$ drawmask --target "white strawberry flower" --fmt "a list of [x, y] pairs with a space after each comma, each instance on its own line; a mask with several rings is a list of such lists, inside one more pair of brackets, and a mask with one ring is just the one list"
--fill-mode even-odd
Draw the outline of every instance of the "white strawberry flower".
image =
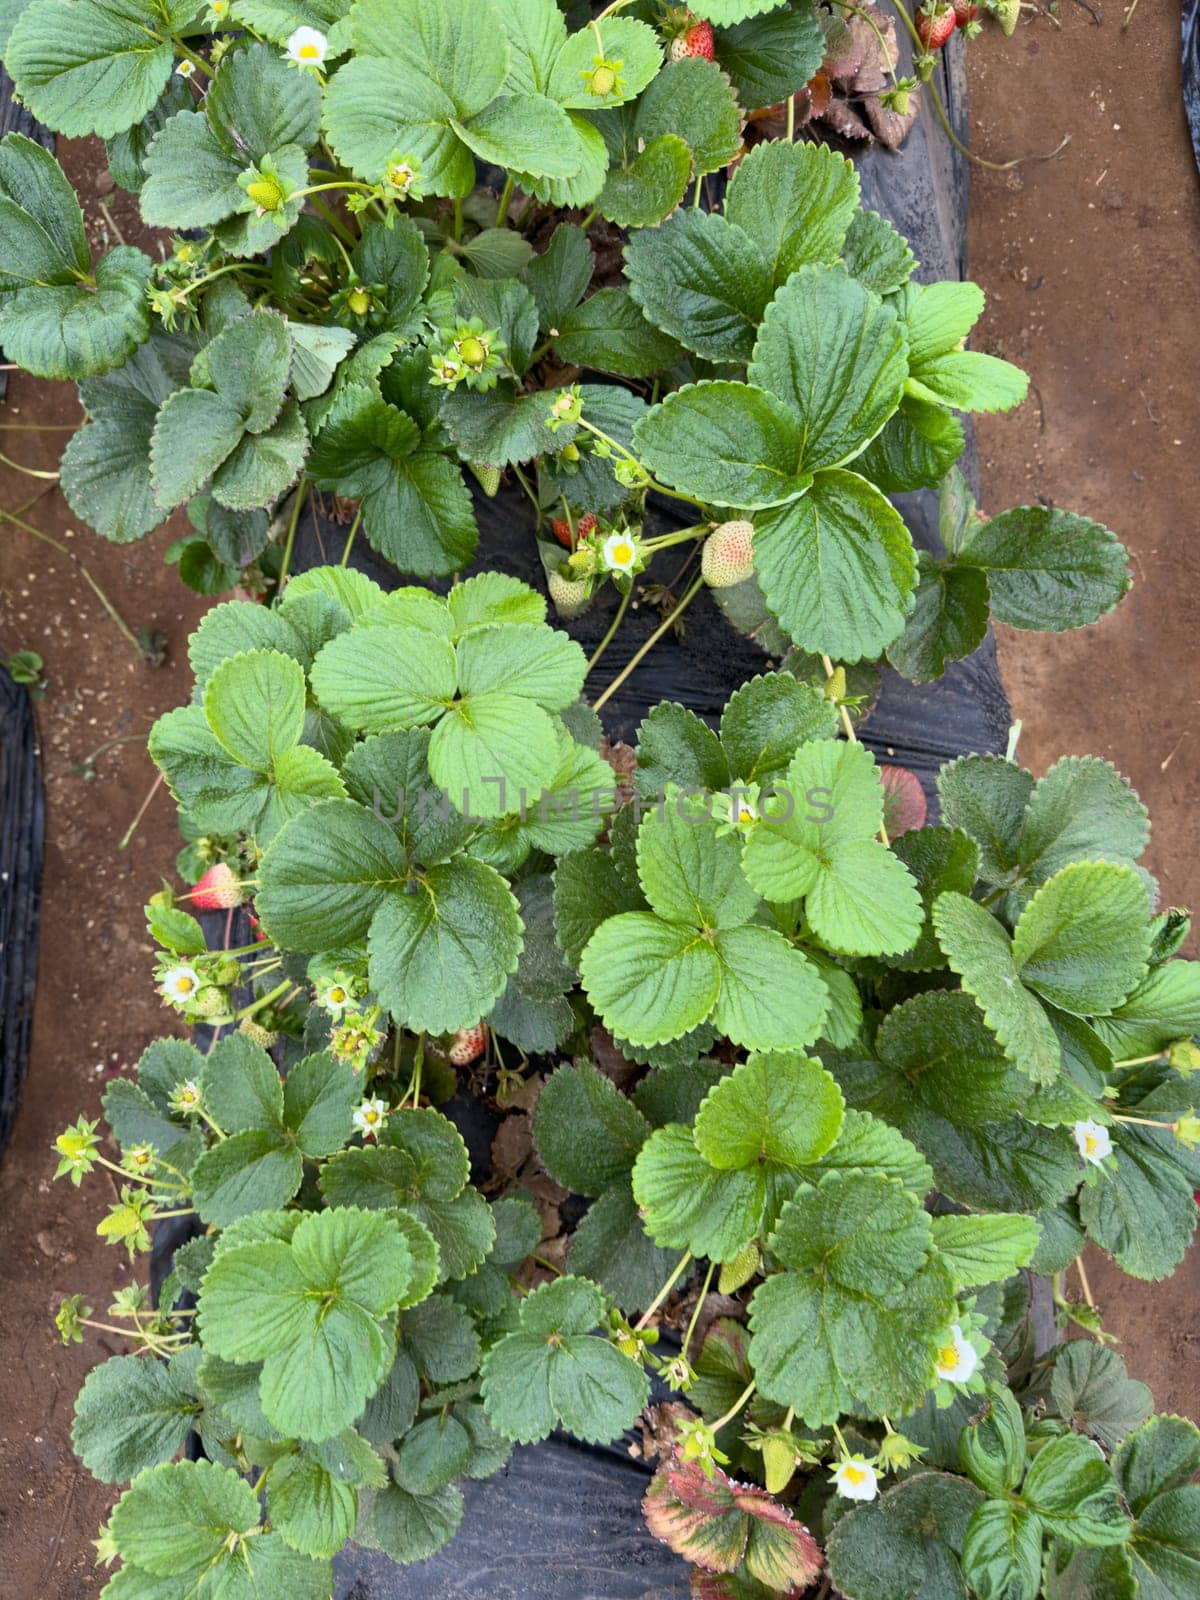
[[1074, 1138], [1081, 1157], [1087, 1162], [1096, 1166], [1101, 1166], [1106, 1158], [1112, 1153], [1113, 1146], [1109, 1130], [1094, 1119], [1075, 1122], [1073, 1129]]
[[185, 79], [189, 79], [193, 76], [197, 69], [195, 62], [189, 58], [184, 58], [178, 64], [175, 69], [175, 74], [180, 76]]
[[839, 1462], [832, 1472], [832, 1480], [837, 1494], [845, 1498], [858, 1501], [873, 1501], [878, 1495], [878, 1480], [875, 1468], [861, 1455], [847, 1457]]
[[199, 975], [191, 965], [180, 964], [167, 969], [162, 975], [159, 987], [161, 995], [169, 1002], [179, 1007], [193, 1002], [198, 992], [201, 982]]
[[606, 569], [613, 572], [628, 573], [633, 571], [639, 558], [636, 542], [628, 533], [614, 532], [604, 541], [601, 551], [602, 560]]
[[292, 33], [287, 41], [286, 54], [289, 59], [304, 67], [321, 67], [325, 62], [328, 46], [327, 36], [315, 28], [302, 25]]
[[953, 1383], [964, 1384], [970, 1380], [979, 1364], [978, 1352], [964, 1335], [960, 1325], [953, 1324], [948, 1337], [939, 1347], [937, 1353], [936, 1370], [939, 1379]]
[[352, 1119], [354, 1126], [368, 1139], [376, 1138], [386, 1125], [389, 1112], [387, 1102], [380, 1098], [368, 1098], [363, 1100], [353, 1114]]

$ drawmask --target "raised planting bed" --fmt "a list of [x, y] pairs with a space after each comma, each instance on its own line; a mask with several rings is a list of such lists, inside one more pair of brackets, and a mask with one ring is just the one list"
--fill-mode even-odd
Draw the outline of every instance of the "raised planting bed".
[[[137, 68], [52, 67], [45, 40], [63, 0], [34, 0], [12, 30], [7, 62], [29, 106], [64, 132], [105, 135], [114, 174], [177, 240], [164, 265], [128, 245], [93, 263], [54, 158], [16, 137], [0, 144], [0, 180], [16, 223], [47, 252], [40, 287], [0, 280], [0, 336], [30, 371], [77, 378], [90, 419], [64, 454], [63, 491], [104, 537], [133, 541], [185, 504], [193, 531], [173, 551], [192, 586], [245, 596], [212, 607], [191, 640], [194, 696], [155, 724], [149, 747], [181, 814], [183, 893], [166, 886], [147, 905], [159, 989], [182, 1023], [218, 1037], [158, 1040], [104, 1098], [116, 1152], [83, 1120], [59, 1137], [61, 1177], [110, 1164], [121, 1189], [100, 1231], [138, 1257], [160, 1227], [161, 1284], [119, 1290], [106, 1327], [126, 1328], [131, 1350], [96, 1367], [78, 1397], [74, 1440], [85, 1466], [125, 1489], [102, 1536], [110, 1600], [435, 1594], [758, 1597], [1187, 1594], [1199, 1567], [1196, 1428], [1163, 1417], [1099, 1340], [1049, 1348], [1035, 1330], [1031, 1278], [1048, 1278], [1059, 1325], [1096, 1323], [1061, 1287], [1089, 1237], [1141, 1279], [1166, 1275], [1194, 1233], [1197, 966], [1177, 958], [1187, 917], [1157, 911], [1141, 802], [1106, 762], [1067, 757], [1036, 781], [1015, 760], [988, 621], [1054, 632], [1098, 622], [1129, 587], [1125, 551], [1105, 527], [1057, 508], [978, 512], [962, 415], [1017, 404], [1025, 375], [966, 344], [983, 296], [961, 277], [961, 172], [922, 116], [899, 155], [874, 150], [861, 165], [797, 132], [904, 114], [905, 78], [873, 13], [884, 69], [868, 87], [862, 34], [815, 5], [710, 0], [692, 17], [641, 4], [563, 13], [548, 0], [361, 0], [327, 27], [257, 3], [180, 39], [165, 14]], [[64, 1340], [98, 1321], [76, 1295], [58, 1313]]]

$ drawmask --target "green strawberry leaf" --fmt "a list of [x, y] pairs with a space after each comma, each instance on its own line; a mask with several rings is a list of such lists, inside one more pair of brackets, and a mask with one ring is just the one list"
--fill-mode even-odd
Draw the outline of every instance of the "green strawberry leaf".
[[165, 515], [154, 502], [150, 474], [150, 444], [158, 409], [171, 393], [186, 383], [195, 348], [192, 338], [155, 329], [121, 367], [102, 378], [83, 380], [79, 395], [90, 420], [73, 435], [60, 461], [61, 487], [73, 511], [104, 537], [118, 543], [130, 543], [158, 527]]
[[806, 472], [841, 466], [855, 457], [882, 428], [900, 402], [905, 364], [903, 332], [894, 310], [838, 267], [802, 266], [795, 270], [768, 307], [749, 368], [749, 381], [780, 397], [800, 422], [802, 431], [801, 465]]
[[775, 506], [794, 500], [810, 486], [811, 478], [802, 468], [803, 432], [788, 404], [764, 389], [727, 381], [704, 381], [675, 391], [640, 420], [634, 430], [635, 443], [646, 466], [665, 482], [714, 504], [743, 508]]
[[714, 40], [716, 62], [732, 82], [741, 105], [749, 111], [777, 105], [805, 86], [819, 69], [824, 56], [824, 37], [814, 11], [784, 9], [748, 19], [718, 31]]
[[464, 1514], [463, 1496], [456, 1486], [448, 1485], [430, 1494], [414, 1494], [393, 1482], [372, 1499], [356, 1537], [369, 1548], [380, 1550], [394, 1562], [404, 1565], [425, 1560], [449, 1543], [459, 1528]]
[[563, 362], [631, 378], [645, 378], [672, 366], [683, 356], [680, 344], [645, 315], [636, 300], [625, 290], [606, 286], [562, 317], [554, 344]]
[[192, 23], [195, 13], [185, 0], [126, 0], [120, 4], [101, 4], [94, 0], [38, 0], [22, 12], [7, 43], [6, 64], [21, 98], [35, 118], [70, 138], [94, 133], [108, 138], [133, 126], [150, 112], [168, 81], [175, 59], [170, 36]]
[[853, 471], [819, 471], [805, 497], [758, 518], [754, 543], [754, 564], [767, 605], [786, 633], [806, 651], [829, 654], [846, 663], [876, 657], [902, 634], [917, 581], [917, 557], [903, 519], [878, 488]]
[[900, 1129], [929, 1158], [939, 1190], [961, 1203], [976, 1209], [1033, 1212], [1065, 1198], [1079, 1183], [1079, 1162], [1070, 1131], [1036, 1127], [1021, 1114], [1030, 1093], [1028, 1079], [1011, 1064], [968, 993], [929, 992], [906, 1001], [891, 1012], [877, 1034], [878, 1063], [839, 1054], [827, 1057], [851, 1105], [868, 1110]]
[[858, 459], [858, 470], [886, 494], [910, 492], [923, 488], [937, 488], [962, 455], [966, 442], [961, 422], [942, 406], [905, 394], [898, 408]]
[[918, 581], [912, 613], [908, 616], [903, 634], [887, 648], [889, 663], [914, 683], [932, 682], [943, 675], [947, 663], [969, 656], [986, 638], [989, 615], [989, 589], [986, 574], [966, 566], [942, 566], [926, 552], [918, 552]]
[[[719, 734], [732, 777], [743, 783], [761, 783], [786, 767], [797, 747], [815, 739], [834, 739], [838, 730], [837, 708], [813, 685], [800, 683], [788, 673], [777, 672], [750, 679], [731, 695], [722, 712]], [[639, 767], [643, 747], [639, 739]]]
[[[757, 244], [770, 265], [775, 286], [780, 288], [801, 266], [836, 262], [854, 217], [858, 214], [859, 178], [851, 162], [826, 145], [772, 141], [759, 144], [740, 165], [729, 186], [725, 212], [728, 222], [744, 230]], [[799, 43], [805, 33], [793, 17], [787, 23]]]
[[847, 1600], [907, 1600], [916, 1592], [925, 1600], [967, 1600], [967, 1591], [960, 1568], [965, 1533], [976, 1509], [983, 1501], [982, 1491], [958, 1476], [920, 1470], [887, 1490], [872, 1504], [854, 1507], [838, 1521], [829, 1538], [826, 1551], [831, 1576]]
[[948, 1327], [955, 1303], [950, 1275], [930, 1256], [930, 1220], [917, 1198], [894, 1179], [861, 1171], [827, 1174], [816, 1187], [803, 1184], [783, 1210], [768, 1246], [788, 1270], [765, 1280], [752, 1299], [750, 1357], [763, 1395], [795, 1410], [811, 1426], [822, 1426], [850, 1407], [855, 1397], [878, 1411], [904, 1412], [917, 1403], [934, 1380], [938, 1336]]
[[634, 114], [634, 128], [639, 143], [648, 143], [662, 136], [680, 136], [690, 149], [693, 179], [718, 171], [734, 161], [741, 149], [742, 119], [738, 103], [722, 70], [714, 63], [695, 56], [667, 62], [656, 74], [639, 99]]
[[966, 1530], [962, 1551], [962, 1571], [978, 1600], [1036, 1600], [1041, 1590], [1043, 1527], [1038, 1516], [1026, 1508], [1003, 1499], [988, 1499], [975, 1511]]
[[603, 1314], [603, 1298], [598, 1288], [584, 1279], [568, 1276], [537, 1288], [520, 1303], [517, 1329], [503, 1337], [485, 1356], [482, 1367], [482, 1392], [490, 1422], [504, 1437], [526, 1443], [547, 1436], [558, 1423], [582, 1441], [595, 1443], [612, 1441], [631, 1424], [648, 1397], [648, 1382], [642, 1369], [602, 1336], [591, 1333]]
[[76, 1398], [72, 1431], [73, 1447], [93, 1476], [105, 1483], [121, 1483], [162, 1462], [170, 1461], [178, 1452], [194, 1425], [200, 1406], [193, 1392], [182, 1382], [176, 1367], [127, 1355], [110, 1358], [93, 1368]]
[[1036, 1454], [1023, 1482], [1022, 1498], [1051, 1534], [1069, 1543], [1100, 1547], [1123, 1544], [1131, 1531], [1130, 1519], [1122, 1508], [1119, 1489], [1109, 1465], [1091, 1441], [1077, 1435], [1067, 1435], [1051, 1441]]
[[660, 135], [640, 150], [635, 139], [631, 147], [618, 136], [613, 140], [607, 117], [601, 131], [612, 162], [596, 202], [600, 214], [620, 228], [650, 227], [662, 221], [674, 211], [683, 198], [691, 174], [692, 158], [690, 149], [683, 139], [673, 134]]
[[233, 1470], [207, 1461], [185, 1461], [157, 1466], [145, 1473], [123, 1494], [114, 1509], [109, 1531], [124, 1559], [155, 1575], [167, 1577], [186, 1574], [196, 1567], [217, 1562], [232, 1552], [225, 1549], [226, 1541], [238, 1549], [245, 1535], [259, 1526], [259, 1506], [250, 1486]]
[[883, 788], [873, 756], [861, 745], [820, 739], [799, 748], [774, 796], [764, 801], [761, 815], [748, 834], [743, 859], [747, 879], [764, 899], [777, 903], [804, 898], [806, 920], [826, 948], [857, 955], [905, 951], [913, 946], [921, 927], [921, 910], [915, 884], [905, 867], [876, 836], [882, 826]]
[[915, 269], [916, 259], [904, 238], [886, 218], [871, 210], [859, 209], [853, 215], [843, 243], [841, 260], [847, 271], [867, 288], [880, 295], [890, 294], [903, 287]]
[[350, 1208], [306, 1215], [295, 1229], [290, 1244], [274, 1242], [226, 1246], [205, 1275], [197, 1313], [207, 1351], [234, 1362], [262, 1360], [261, 1399], [267, 1418], [287, 1436], [319, 1440], [330, 1438], [356, 1419], [392, 1364], [393, 1342], [386, 1319], [407, 1291], [414, 1260], [399, 1226], [391, 1219]]
[[933, 1241], [939, 1260], [950, 1272], [958, 1289], [968, 1289], [1008, 1279], [1020, 1268], [1029, 1264], [1039, 1240], [1039, 1227], [1033, 1219], [1017, 1215], [992, 1214], [983, 1216], [940, 1216], [933, 1219]]
[[626, 247], [626, 270], [632, 296], [655, 326], [661, 327], [693, 352], [714, 361], [746, 363], [751, 357], [758, 328], [773, 290], [769, 269], [753, 240], [718, 214], [688, 209], [679, 211], [658, 228], [635, 232]]
[[1091, 1340], [1071, 1340], [1058, 1348], [1049, 1384], [1055, 1411], [1077, 1431], [1096, 1439], [1106, 1450], [1114, 1451], [1131, 1432], [1145, 1423], [1153, 1409], [1153, 1396], [1147, 1385], [1129, 1377], [1124, 1362], [1116, 1351]]
[[678, 1252], [657, 1246], [646, 1231], [629, 1179], [617, 1179], [590, 1205], [571, 1238], [567, 1264], [572, 1273], [594, 1280], [628, 1313], [648, 1307], [677, 1263]]
[[424, 576], [444, 576], [471, 562], [478, 535], [470, 498], [458, 467], [438, 451], [422, 448], [420, 429], [407, 415], [364, 386], [348, 386], [324, 424], [311, 456], [311, 474], [316, 482], [362, 500], [363, 527], [370, 544], [402, 570]]
[[986, 572], [992, 610], [998, 619], [1017, 628], [1056, 632], [1091, 624], [1114, 609], [1131, 585], [1126, 551], [1109, 530], [1087, 518], [1051, 507], [1017, 507], [989, 520], [973, 524], [956, 558], [961, 566]]
[[815, 1161], [833, 1145], [843, 1122], [844, 1100], [834, 1080], [813, 1058], [776, 1053], [753, 1055], [724, 1078], [707, 1094], [696, 1116], [694, 1130], [695, 1147], [708, 1163], [719, 1170], [779, 1166], [793, 1168]]
[[583, 1061], [560, 1066], [544, 1083], [535, 1113], [533, 1129], [538, 1151], [549, 1174], [564, 1186], [582, 1195], [595, 1196], [629, 1173], [651, 1129], [641, 1112], [591, 1062]]

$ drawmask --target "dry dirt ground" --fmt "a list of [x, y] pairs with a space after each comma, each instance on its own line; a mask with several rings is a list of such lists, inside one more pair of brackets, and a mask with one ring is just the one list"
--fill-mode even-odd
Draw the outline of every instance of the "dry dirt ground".
[[[24, 515], [27, 521], [56, 538], [82, 560], [134, 632], [142, 626], [166, 635], [165, 661], [150, 667], [124, 639], [72, 561], [10, 524], [0, 523], [0, 655], [31, 648], [44, 657], [47, 688], [36, 709], [41, 739], [47, 815], [41, 951], [29, 1075], [12, 1141], [0, 1162], [0, 1533], [1, 1600], [83, 1600], [103, 1588], [105, 1569], [93, 1569], [91, 1544], [114, 1493], [94, 1483], [71, 1452], [69, 1435], [74, 1393], [99, 1357], [118, 1352], [119, 1343], [100, 1333], [64, 1351], [52, 1325], [60, 1298], [78, 1291], [104, 1321], [113, 1288], [131, 1280], [119, 1254], [96, 1239], [94, 1230], [115, 1193], [99, 1169], [79, 1190], [53, 1178], [53, 1136], [78, 1115], [97, 1116], [104, 1081], [130, 1065], [153, 1037], [176, 1030], [151, 986], [151, 950], [141, 909], [162, 876], [171, 874], [179, 840], [171, 804], [160, 788], [126, 851], [117, 847], [156, 778], [144, 742], [154, 717], [187, 699], [191, 685], [185, 641], [208, 603], [190, 593], [162, 560], [171, 530], [129, 547], [111, 547], [77, 522], [51, 484], [51, 491]], [[52, 471], [70, 432], [26, 432], [25, 424], [60, 427], [80, 417], [73, 385], [41, 383], [11, 372], [7, 401], [0, 406], [0, 453], [33, 468]], [[112, 245], [97, 199], [98, 161], [90, 148], [65, 146], [60, 153], [86, 204], [94, 245]], [[12, 510], [48, 485], [0, 466], [0, 507]], [[137, 217], [119, 195], [106, 203], [124, 233], [136, 240]], [[110, 741], [120, 741], [96, 756], [91, 783], [71, 770]]]
[[[1030, 369], [1036, 389], [1019, 413], [981, 426], [985, 504], [992, 509], [1041, 498], [1090, 514], [1114, 527], [1134, 552], [1136, 588], [1118, 615], [1098, 628], [1052, 641], [1010, 634], [1001, 642], [1004, 677], [1023, 725], [1022, 755], [1039, 772], [1060, 753], [1092, 751], [1109, 757], [1136, 782], [1157, 823], [1151, 859], [1171, 903], [1200, 902], [1193, 810], [1200, 784], [1200, 680], [1191, 619], [1198, 572], [1195, 372], [1200, 351], [1200, 193], [1179, 105], [1178, 7], [1143, 0], [1126, 34], [1112, 0], [1099, 27], [1077, 0], [1061, 0], [1061, 32], [1043, 19], [1023, 25], [1007, 45], [993, 29], [972, 54], [973, 143], [995, 158], [1053, 148], [1067, 131], [1073, 141], [1058, 158], [1001, 175], [975, 171], [971, 259], [990, 297], [981, 341]], [[204, 607], [160, 561], [171, 532], [122, 550], [79, 531], [68, 541], [129, 620], [167, 635], [167, 661], [156, 670], [138, 661], [69, 560], [6, 524], [0, 531], [0, 652], [31, 647], [45, 656], [49, 686], [39, 706], [48, 812], [42, 959], [28, 1087], [14, 1137], [0, 1167], [0, 1590], [1, 1600], [84, 1600], [102, 1587], [89, 1544], [112, 1496], [75, 1463], [68, 1441], [72, 1399], [87, 1369], [111, 1350], [103, 1335], [63, 1351], [50, 1322], [60, 1297], [80, 1291], [102, 1316], [112, 1286], [128, 1276], [93, 1234], [111, 1192], [99, 1176], [78, 1191], [50, 1181], [52, 1136], [78, 1112], [96, 1115], [101, 1085], [170, 1025], [152, 993], [140, 905], [160, 875], [170, 874], [177, 841], [170, 806], [159, 793], [126, 852], [117, 846], [154, 779], [141, 739], [155, 716], [187, 696], [186, 636]], [[1200, 1264], [1196, 1254], [1169, 1285], [1124, 1287], [1097, 1261], [1090, 1276], [1134, 1372], [1152, 1383], [1161, 1406], [1200, 1415], [1200, 1339], [1192, 1330]], [[63, 424], [78, 416], [71, 388], [13, 378], [0, 423]], [[52, 469], [66, 434], [0, 433], [0, 451], [35, 467]], [[66, 147], [65, 157], [88, 202], [89, 220], [102, 242], [97, 163], [88, 151]], [[76, 525], [54, 492], [29, 512], [31, 522], [60, 538]], [[0, 506], [13, 509], [43, 484], [0, 468]], [[136, 238], [136, 213], [119, 194], [108, 201], [119, 227]], [[89, 784], [71, 768], [111, 739]]]
[[[992, 37], [971, 55], [972, 145], [993, 160], [1053, 149], [1068, 132], [1072, 141], [1059, 157], [1002, 173], [973, 169], [970, 244], [972, 274], [988, 292], [988, 307], [974, 344], [1010, 358], [1031, 373], [1031, 396], [1016, 413], [982, 420], [979, 431], [985, 509], [1043, 500], [1084, 513], [1114, 529], [1132, 553], [1134, 587], [1117, 612], [1096, 627], [1055, 638], [1001, 630], [1001, 672], [1023, 730], [1020, 751], [1026, 765], [1040, 773], [1061, 754], [1093, 752], [1110, 760], [1133, 782], [1149, 809], [1154, 827], [1148, 859], [1168, 904], [1200, 906], [1200, 648], [1196, 625], [1200, 580], [1200, 186], [1181, 106], [1178, 5], [1143, 0], [1122, 33], [1123, 2], [1102, 0], [1103, 24], [1096, 25], [1080, 0], [1060, 0], [1061, 31], [1040, 20], [1024, 24], [1007, 44]], [[1126, 1279], [1093, 1251], [1092, 1287], [1133, 1373], [1151, 1384], [1159, 1407], [1200, 1418], [1200, 1250], [1194, 1249], [1172, 1281], [1151, 1287]]]

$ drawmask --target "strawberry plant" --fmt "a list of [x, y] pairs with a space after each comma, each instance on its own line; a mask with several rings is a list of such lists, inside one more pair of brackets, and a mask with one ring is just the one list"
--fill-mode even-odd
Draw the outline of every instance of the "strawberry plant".
[[[1194, 1236], [1200, 967], [1178, 956], [1188, 917], [1158, 910], [1144, 808], [1106, 762], [1070, 756], [1036, 779], [1012, 759], [968, 755], [942, 768], [936, 823], [911, 773], [879, 766], [858, 737], [883, 662], [923, 684], [982, 643], [990, 620], [1052, 632], [1097, 622], [1129, 587], [1124, 549], [1099, 523], [1040, 505], [982, 516], [957, 469], [965, 414], [1017, 405], [1025, 375], [967, 342], [984, 302], [971, 283], [921, 283], [906, 240], [861, 200], [853, 164], [823, 145], [743, 140], [748, 117], [804, 90], [843, 36], [809, 0], [620, 1], [594, 16], [544, 0], [357, 0], [325, 10], [218, 0], [205, 13], [100, 0], [34, 0], [10, 13], [4, 58], [29, 109], [63, 133], [103, 136], [114, 176], [174, 242], [161, 264], [129, 246], [92, 259], [78, 204], [53, 156], [16, 134], [0, 142], [0, 339], [31, 373], [78, 379], [87, 418], [61, 462], [67, 499], [105, 538], [136, 541], [184, 506], [194, 532], [173, 551], [187, 582], [266, 596], [214, 605], [190, 640], [193, 698], [155, 723], [149, 749], [180, 812], [182, 895], [165, 885], [145, 907], [159, 993], [180, 1022], [219, 1031], [211, 1051], [165, 1037], [104, 1092], [106, 1129], [83, 1117], [56, 1140], [60, 1178], [106, 1169], [117, 1189], [98, 1233], [137, 1259], [164, 1218], [191, 1229], [156, 1299], [134, 1282], [99, 1313], [72, 1295], [57, 1315], [64, 1342], [95, 1328], [129, 1345], [92, 1371], [75, 1406], [75, 1448], [97, 1478], [126, 1488], [98, 1542], [110, 1600], [330, 1594], [332, 1557], [352, 1538], [409, 1564], [448, 1544], [465, 1514], [462, 1487], [559, 1428], [587, 1443], [616, 1441], [644, 1411], [653, 1377], [679, 1396], [652, 1424], [660, 1464], [644, 1499], [649, 1528], [691, 1564], [696, 1596], [740, 1600], [836, 1591], [854, 1600], [1200, 1595], [1200, 1432], [1161, 1416], [1110, 1349], [1080, 1265], [1081, 1303], [1064, 1286], [1089, 1239], [1138, 1281], [1169, 1275]], [[656, 642], [703, 593], [765, 653], [713, 726], [673, 701], [651, 706], [631, 750], [606, 745], [598, 713]], [[480, 496], [526, 495], [547, 591], [564, 622], [616, 589], [613, 623], [589, 659], [530, 584], [473, 566]], [[447, 1104], [460, 1086], [515, 1122], [527, 1151], [482, 1190]], [[349, 526], [340, 564], [292, 572], [300, 518], [324, 494]], [[599, 694], [586, 684], [639, 594], [666, 615]], [[1031, 1274], [1049, 1276], [1058, 1319], [1098, 1336], [1039, 1354], [1030, 1335]], [[941, 486], [941, 553], [919, 551], [891, 495]], [[358, 532], [402, 577], [388, 589], [349, 565]], [[694, 572], [676, 599], [647, 570], [676, 546]], [[192, 912], [224, 913], [226, 937], [214, 943]], [[976, 9], [932, 6], [941, 27]]]
[[[802, 1595], [824, 1580], [867, 1600], [938, 1582], [960, 1596], [1193, 1593], [1200, 1567], [1194, 1487], [1200, 1432], [1179, 1418], [1149, 1418], [1150, 1397], [1102, 1342], [1073, 1342], [1034, 1356], [1028, 1274], [1050, 1274], [1060, 1321], [1103, 1333], [1094, 1305], [1069, 1300], [1062, 1282], [1089, 1238], [1143, 1281], [1171, 1272], [1195, 1233], [1200, 1128], [1188, 1079], [1199, 1058], [1200, 966], [1177, 956], [1188, 918], [1155, 911], [1144, 808], [1106, 762], [1067, 757], [1037, 781], [1008, 758], [966, 755], [941, 770], [940, 820], [887, 837], [884, 776], [824, 684], [781, 665], [737, 689], [714, 729], [676, 703], [656, 704], [640, 727], [630, 787], [601, 754], [598, 721], [580, 699], [586, 662], [527, 585], [485, 572], [438, 595], [414, 585], [386, 592], [353, 569], [321, 567], [292, 579], [273, 608], [241, 600], [213, 608], [191, 640], [197, 697], [156, 724], [150, 747], [209, 866], [190, 902], [202, 910], [252, 902], [256, 939], [240, 949], [210, 949], [185, 897], [164, 889], [146, 907], [162, 997], [185, 1020], [227, 1030], [209, 1054], [164, 1038], [104, 1094], [115, 1157], [87, 1118], [58, 1137], [59, 1173], [77, 1183], [100, 1164], [119, 1180], [101, 1235], [138, 1256], [163, 1217], [195, 1219], [155, 1305], [140, 1285], [120, 1290], [103, 1321], [75, 1295], [58, 1313], [64, 1340], [97, 1326], [132, 1345], [93, 1370], [76, 1403], [75, 1447], [102, 1481], [129, 1481], [98, 1546], [122, 1564], [105, 1594], [330, 1592], [330, 1558], [352, 1537], [405, 1564], [451, 1540], [464, 1514], [459, 1481], [495, 1473], [513, 1449], [562, 1428], [584, 1442], [612, 1441], [636, 1420], [655, 1377], [678, 1391], [644, 1507], [649, 1529], [692, 1564], [697, 1596]], [[485, 1198], [444, 1103], [462, 1074], [501, 1105], [529, 1106], [541, 1177], [590, 1202], [573, 1231], [519, 1182]], [[203, 1459], [174, 1459], [194, 1434]]]
[[[543, 562], [565, 616], [580, 616], [604, 582], [626, 588], [655, 550], [646, 519], [667, 501], [697, 511], [693, 539], [728, 521], [755, 524], [753, 568], [770, 614], [798, 646], [851, 661], [894, 647], [904, 666], [930, 677], [981, 637], [989, 594], [1016, 583], [1039, 596], [1019, 626], [1077, 626], [1116, 601], [1124, 568], [1114, 544], [1083, 522], [1025, 518], [1010, 533], [1027, 576], [1009, 579], [1014, 554], [967, 528], [949, 574], [921, 562], [887, 494], [938, 484], [964, 448], [958, 413], [1011, 407], [1025, 395], [1025, 378], [1003, 360], [963, 347], [984, 301], [971, 284], [915, 284], [913, 253], [885, 219], [861, 209], [854, 166], [830, 148], [775, 139], [746, 148], [747, 117], [797, 95], [817, 72], [844, 24], [813, 3], [617, 4], [577, 26], [550, 0], [358, 1], [323, 19], [273, 6], [210, 7], [203, 21], [152, 5], [136, 15], [102, 0], [73, 0], [72, 50], [59, 54], [67, 0], [28, 0], [0, 44], [22, 100], [55, 131], [103, 136], [115, 181], [137, 196], [143, 222], [164, 232], [164, 260], [127, 245], [92, 259], [79, 203], [53, 156], [16, 133], [0, 142], [0, 185], [13, 255], [0, 265], [0, 338], [12, 360], [41, 377], [76, 378], [87, 419], [62, 456], [60, 485], [73, 511], [109, 540], [137, 541], [185, 506], [192, 530], [170, 550], [184, 580], [204, 592], [268, 592], [286, 580], [305, 508], [327, 495], [359, 536], [403, 572], [426, 580], [465, 569], [478, 547], [475, 492], [529, 491]], [[1041, 556], [1089, 568], [1087, 591], [1041, 569]], [[845, 27], [869, 26], [851, 5]]]

